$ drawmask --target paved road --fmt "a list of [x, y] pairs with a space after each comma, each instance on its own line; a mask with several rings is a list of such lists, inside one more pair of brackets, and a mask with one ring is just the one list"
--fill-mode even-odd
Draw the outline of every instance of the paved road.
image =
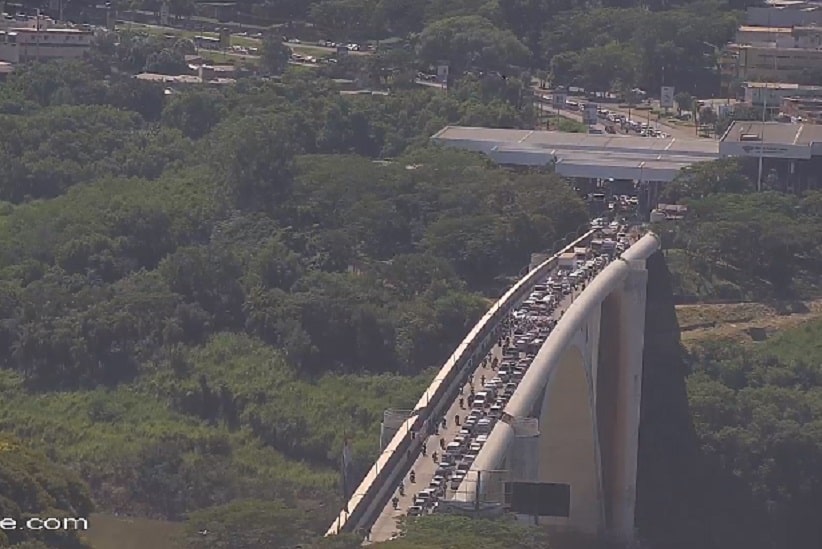
[[[665, 133], [674, 137], [681, 138], [695, 138], [692, 128], [682, 128], [670, 125], [656, 120], [656, 116], [651, 115], [650, 120], [651, 126], [659, 129]], [[630, 114], [630, 118], [639, 122], [648, 122], [648, 111], [631, 109]], [[563, 116], [577, 121], [582, 122], [582, 115], [577, 111], [572, 111], [560, 108], [559, 113]], [[628, 109], [624, 109], [610, 105], [603, 105], [602, 108], [628, 116]], [[556, 112], [558, 110], [549, 106], [545, 106], [544, 110]], [[630, 133], [628, 135], [637, 136], [640, 134]], [[597, 125], [602, 127], [602, 124]]]
[[[460, 427], [454, 423], [454, 416], [458, 413], [462, 419], [466, 414], [466, 410], [460, 409], [458, 397], [450, 406], [446, 415], [446, 429], [440, 428], [439, 435], [434, 435], [427, 437], [427, 456], [420, 454], [417, 458], [412, 468], [415, 472], [416, 482], [412, 485], [407, 476], [404, 481], [405, 489], [404, 495], [400, 496], [398, 490], [394, 493], [400, 499], [398, 509], [394, 510], [390, 501], [371, 529], [371, 541], [375, 542], [388, 540], [398, 529], [397, 520], [406, 514], [416, 494], [428, 486], [432, 479], [438, 464], [431, 459], [432, 452], [436, 451], [440, 457], [443, 453], [439, 444], [439, 439], [444, 438], [446, 442], [450, 442], [458, 435]], [[474, 387], [478, 388], [482, 386], [481, 379], [483, 375], [490, 380], [493, 376], [491, 368], [484, 368], [480, 364], [472, 375]], [[501, 348], [496, 344], [488, 356], [501, 359]], [[465, 391], [466, 407], [468, 392]]]
[[[142, 28], [147, 28], [175, 34], [186, 33], [189, 35], [194, 34], [214, 35], [214, 32], [207, 31], [201, 32], [193, 31], [189, 29], [153, 24], [140, 23], [131, 21], [125, 21], [125, 24], [117, 25], [118, 29], [135, 30]], [[284, 42], [282, 43], [292, 49], [321, 50], [330, 54], [336, 53], [337, 49], [319, 45], [315, 43], [307, 42], [294, 43], [292, 42]], [[257, 45], [262, 45], [262, 40], [257, 38], [241, 35], [235, 33], [231, 35], [232, 41], [236, 39]], [[347, 54], [356, 56], [371, 55], [371, 51], [364, 51], [349, 51]], [[248, 54], [233, 54], [229, 52], [224, 52], [220, 50], [210, 50], [231, 55], [241, 56], [249, 58], [257, 58], [259, 57]]]
[[[539, 109], [547, 114], [554, 115], [558, 112], [561, 116], [575, 121], [583, 124], [583, 118], [581, 114], [576, 111], [572, 111], [563, 109], [557, 109], [554, 107], [541, 103], [536, 103]], [[593, 127], [604, 131], [604, 124], [599, 123]]]
[[[451, 442], [458, 434], [460, 427], [455, 425], [454, 416], [458, 413], [462, 419], [467, 413], [467, 405], [468, 385], [464, 388], [466, 409], [461, 409], [459, 405], [459, 396], [450, 406], [446, 416], [447, 420], [447, 425], [445, 429], [440, 429], [439, 435], [434, 435], [427, 438], [427, 455], [420, 454], [417, 458], [413, 467], [416, 476], [415, 483], [411, 484], [407, 475], [404, 481], [405, 492], [401, 497], [397, 488], [394, 494], [399, 500], [398, 509], [394, 509], [390, 501], [371, 528], [370, 542], [377, 542], [389, 540], [398, 532], [398, 519], [405, 515], [411, 505], [416, 494], [420, 491], [428, 487], [435, 473], [438, 464], [433, 461], [431, 455], [435, 450], [441, 457], [440, 438], [444, 438], [445, 443]], [[483, 386], [482, 377], [489, 381], [495, 374], [490, 365], [484, 368], [481, 363], [472, 374], [473, 385], [477, 391]], [[576, 296], [580, 293], [581, 289], [574, 291], [562, 300], [550, 316], [557, 321]], [[487, 357], [502, 359], [502, 349], [500, 345], [495, 345]], [[449, 486], [446, 492], [446, 498], [450, 500], [454, 493]], [[513, 334], [505, 333], [503, 337]]]
[[[697, 138], [692, 127], [684, 128], [676, 126], [657, 120], [655, 115], [650, 115], [650, 120], [651, 126], [656, 128], [671, 136], [679, 138]], [[550, 105], [540, 103], [540, 109], [546, 112], [558, 113], [563, 116], [582, 123], [583, 120], [581, 112], [564, 109], [557, 109]], [[630, 112], [630, 118], [639, 122], [648, 122], [649, 111], [631, 109]], [[612, 104], [602, 103], [600, 107], [623, 115], [628, 116], [629, 110]], [[629, 133], [628, 135], [639, 136], [635, 133]], [[605, 127], [600, 122], [597, 127]], [[540, 93], [546, 93], [542, 89]]]
[[[657, 128], [669, 135], [678, 138], [698, 138], [693, 127], [683, 127], [672, 125], [662, 121], [657, 120], [656, 115], [650, 114], [650, 122], [652, 126]], [[630, 109], [630, 117], [637, 122], [647, 122], [650, 111]], [[628, 116], [629, 112], [627, 108], [623, 108], [611, 105], [602, 107], [611, 111]]]

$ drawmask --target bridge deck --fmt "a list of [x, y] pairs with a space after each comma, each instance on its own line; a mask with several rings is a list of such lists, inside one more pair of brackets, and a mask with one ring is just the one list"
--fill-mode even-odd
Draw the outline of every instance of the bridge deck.
[[[404, 481], [404, 495], [400, 497], [397, 486], [394, 493], [399, 499], [398, 509], [394, 510], [390, 500], [371, 529], [370, 541], [376, 542], [389, 540], [399, 530], [397, 521], [408, 512], [415, 496], [418, 492], [428, 487], [434, 476], [438, 464], [430, 457], [435, 450], [440, 457], [443, 453], [439, 445], [439, 439], [444, 438], [446, 442], [450, 442], [458, 435], [460, 428], [454, 423], [454, 416], [458, 413], [462, 419], [466, 415], [466, 411], [459, 408], [459, 396], [450, 406], [446, 415], [447, 421], [445, 431], [440, 427], [439, 434], [426, 437], [427, 443], [427, 456], [418, 455], [413, 467], [416, 476], [415, 483], [411, 484], [407, 475]], [[489, 379], [493, 376], [491, 369], [478, 366], [472, 374], [471, 378], [475, 387], [481, 387], [481, 375]], [[497, 344], [487, 356], [501, 358], [501, 349]], [[467, 407], [467, 391], [465, 395]]]
[[[438, 464], [433, 461], [431, 455], [435, 450], [441, 457], [442, 453], [439, 442], [440, 438], [444, 438], [446, 444], [452, 441], [458, 435], [460, 428], [454, 424], [454, 417], [457, 413], [463, 419], [468, 412], [467, 393], [465, 390], [466, 410], [459, 407], [459, 396], [452, 402], [447, 413], [447, 426], [445, 430], [440, 429], [439, 434], [427, 437], [427, 455], [418, 454], [413, 467], [416, 476], [415, 483], [411, 484], [407, 475], [404, 481], [405, 493], [401, 497], [396, 486], [394, 495], [400, 500], [396, 511], [390, 500], [372, 527], [368, 541], [377, 542], [388, 540], [398, 532], [398, 519], [407, 514], [417, 493], [428, 487], [434, 476]], [[549, 317], [557, 321], [582, 290], [573, 287], [571, 294], [562, 298]], [[471, 378], [477, 391], [482, 389], [482, 376], [489, 380], [496, 374], [490, 365], [485, 369], [481, 364], [474, 371]], [[502, 359], [502, 347], [496, 344], [488, 356], [489, 360], [495, 358]], [[456, 495], [449, 485], [446, 489], [446, 499], [451, 499]], [[463, 482], [459, 487], [458, 494], [470, 488], [467, 482]], [[555, 268], [546, 278], [557, 273]], [[503, 337], [509, 337], [512, 333], [505, 333]]]

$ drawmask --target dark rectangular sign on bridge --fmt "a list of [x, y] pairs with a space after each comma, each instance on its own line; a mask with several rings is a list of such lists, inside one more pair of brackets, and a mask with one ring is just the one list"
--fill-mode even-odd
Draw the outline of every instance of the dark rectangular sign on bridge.
[[510, 495], [510, 511], [520, 514], [543, 516], [569, 517], [570, 511], [570, 485], [566, 484], [518, 482], [509, 482], [506, 487], [506, 493]]

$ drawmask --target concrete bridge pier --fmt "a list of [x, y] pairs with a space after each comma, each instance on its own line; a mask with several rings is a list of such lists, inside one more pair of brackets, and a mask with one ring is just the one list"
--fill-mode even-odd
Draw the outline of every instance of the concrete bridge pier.
[[[629, 261], [630, 270], [622, 287], [616, 290], [602, 306], [616, 306], [616, 314], [610, 317], [618, 321], [616, 326], [603, 327], [603, 331], [611, 331], [616, 337], [614, 353], [602, 355], [599, 367], [609, 369], [608, 376], [612, 381], [598, 391], [598, 417], [610, 415], [610, 443], [601, 445], [603, 480], [603, 491], [606, 498], [606, 529], [608, 536], [623, 541], [633, 541], [634, 535], [637, 467], [645, 322], [646, 293], [648, 276], [644, 260]], [[602, 435], [604, 425], [599, 424], [599, 430]], [[608, 407], [599, 407], [600, 402]]]

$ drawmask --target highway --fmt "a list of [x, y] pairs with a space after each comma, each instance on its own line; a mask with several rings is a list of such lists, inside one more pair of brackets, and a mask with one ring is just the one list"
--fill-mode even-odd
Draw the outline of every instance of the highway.
[[[420, 452], [413, 456], [412, 469], [416, 475], [415, 482], [411, 484], [408, 471], [403, 480], [404, 492], [400, 494], [399, 485], [392, 488], [393, 494], [367, 534], [366, 543], [386, 541], [398, 535], [398, 519], [407, 514], [414, 505], [418, 495], [423, 489], [434, 488], [440, 494], [436, 500], [452, 499], [456, 493], [451, 484], [451, 480], [447, 478], [444, 485], [433, 481], [444, 453], [441, 446], [453, 442], [458, 435], [471, 408], [469, 402], [469, 385], [473, 386], [477, 392], [482, 391], [485, 384], [497, 375], [494, 365], [494, 358], [499, 361], [498, 370], [503, 361], [503, 351], [505, 339], [521, 337], [541, 337], [543, 343], [556, 323], [592, 278], [608, 264], [607, 260], [588, 271], [588, 278], [581, 278], [575, 283], [571, 280], [568, 293], [545, 308], [530, 309], [540, 312], [520, 312], [518, 321], [511, 315], [504, 321], [507, 325], [500, 339], [470, 375], [471, 382], [464, 385], [461, 392], [450, 404], [445, 415], [446, 425], [444, 430], [440, 424], [439, 433], [425, 436], [426, 450], [425, 456]], [[510, 383], [511, 379], [506, 377], [506, 386], [514, 384], [507, 396], [498, 394], [494, 402], [502, 408], [518, 382]], [[525, 364], [523, 371], [537, 353], [530, 349], [525, 358], [515, 358], [512, 363]], [[556, 280], [563, 280], [564, 275], [560, 275], [556, 268], [536, 284], [545, 284], [545, 279], [552, 277]], [[472, 458], [460, 452], [455, 461], [470, 465]], [[473, 427], [465, 446], [477, 441], [478, 429]], [[434, 512], [438, 503], [423, 510], [415, 506], [416, 512]], [[482, 412], [482, 417], [494, 418], [492, 412]], [[457, 426], [454, 420], [458, 413], [462, 425]], [[467, 490], [463, 483], [456, 488], [461, 492]], [[433, 461], [432, 452], [438, 453], [438, 461]], [[519, 336], [514, 334], [516, 326], [520, 327]], [[392, 498], [396, 498], [397, 506], [395, 510]], [[488, 434], [496, 420], [492, 419]], [[459, 401], [464, 397], [463, 408]], [[509, 347], [513, 351], [513, 342]]]
[[[692, 127], [679, 127], [657, 120], [656, 115], [650, 115], [650, 125], [673, 137], [682, 138], [688, 138], [692, 139], [697, 137]], [[550, 104], [538, 103], [540, 109], [546, 112], [557, 113], [562, 116], [576, 121], [582, 123], [583, 119], [581, 112], [563, 108], [558, 109]], [[630, 111], [630, 118], [641, 123], [649, 121], [649, 110], [639, 110], [632, 108]], [[628, 117], [629, 113], [629, 109], [621, 107], [615, 104], [601, 103], [599, 107]], [[534, 90], [539, 94], [546, 95], [550, 98], [550, 93], [543, 90]], [[568, 98], [577, 100], [582, 104], [589, 101], [579, 98]], [[599, 128], [603, 127], [601, 117], [597, 126]], [[633, 133], [627, 134], [636, 136], [639, 134]]]

